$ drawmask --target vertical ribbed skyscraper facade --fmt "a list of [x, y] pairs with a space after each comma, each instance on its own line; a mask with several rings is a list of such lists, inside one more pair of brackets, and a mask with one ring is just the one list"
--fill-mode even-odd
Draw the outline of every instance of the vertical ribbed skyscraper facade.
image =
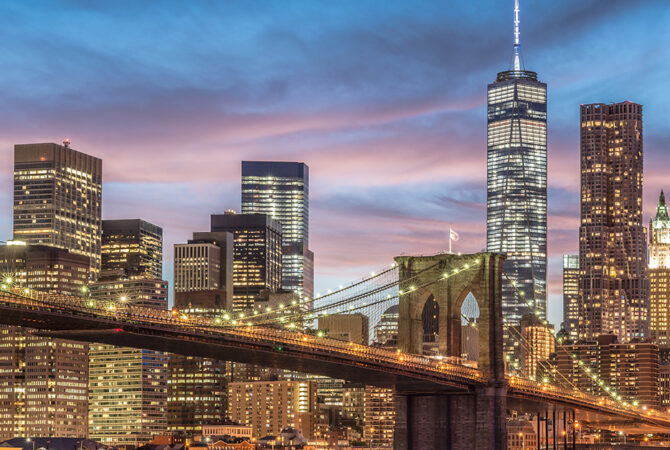
[[581, 106], [581, 220], [579, 236], [580, 260], [580, 338], [594, 341], [600, 334], [616, 334], [621, 342], [647, 336], [649, 329], [649, 281], [647, 273], [647, 250], [645, 229], [642, 221], [643, 165], [642, 106], [631, 102], [612, 104], [590, 104]]
[[496, 81], [488, 85], [487, 172], [487, 251], [504, 253], [508, 256], [503, 267], [511, 282], [503, 284], [503, 319], [508, 324], [517, 326], [524, 315], [536, 312], [529, 309], [525, 299], [531, 300], [542, 318], [546, 318], [547, 190], [547, 88], [534, 72], [521, 69], [519, 51], [518, 4], [515, 11], [514, 69], [498, 73]]
[[281, 223], [282, 231], [282, 287], [309, 298], [313, 298], [313, 254], [308, 247], [309, 223], [309, 169], [306, 164], [297, 162], [242, 161], [242, 214], [267, 214]]

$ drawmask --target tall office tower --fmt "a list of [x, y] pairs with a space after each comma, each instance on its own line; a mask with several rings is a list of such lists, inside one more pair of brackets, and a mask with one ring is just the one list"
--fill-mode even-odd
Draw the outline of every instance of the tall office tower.
[[[164, 432], [167, 428], [167, 355], [162, 352], [91, 343], [89, 357], [89, 437], [107, 445], [130, 446], [140, 446], [150, 441], [153, 436]], [[102, 263], [100, 280], [90, 286], [91, 297], [98, 301], [160, 309], [168, 309], [168, 283], [162, 279], [162, 228], [140, 219], [103, 221], [102, 252]]]
[[119, 220], [102, 220], [102, 276], [109, 279], [132, 278], [162, 279], [162, 228], [140, 219], [123, 219]]
[[282, 254], [282, 285], [284, 289], [291, 290], [313, 299], [314, 256], [308, 245], [309, 223], [309, 169], [306, 164], [294, 162], [276, 162], [242, 161], [242, 214], [267, 214], [281, 223], [283, 247]]
[[[547, 190], [547, 85], [539, 81], [536, 73], [522, 68], [520, 53], [518, 1], [515, 4], [513, 69], [498, 73], [496, 81], [488, 85], [487, 170], [487, 251], [507, 254], [503, 268], [513, 283], [504, 283], [503, 288], [503, 319], [507, 325], [518, 326], [522, 316], [532, 312], [526, 303], [526, 299], [531, 300], [542, 319], [546, 318]], [[510, 338], [506, 334], [506, 341], [509, 347]]]
[[670, 347], [670, 218], [663, 190], [661, 191], [655, 218], [650, 219], [649, 232], [649, 268], [650, 290], [650, 336], [662, 348]]
[[[88, 345], [59, 339], [48, 339], [34, 336], [25, 328], [3, 325], [0, 329], [0, 441], [18, 436], [42, 436], [81, 437], [87, 434], [87, 399], [88, 368], [86, 362], [88, 354]], [[86, 256], [71, 253], [67, 250], [39, 245], [27, 245], [21, 242], [10, 242], [0, 248], [0, 272], [3, 282], [7, 281], [32, 289], [58, 294], [77, 295], [88, 280], [91, 260]]]
[[[16, 145], [14, 149], [14, 180], [13, 229], [14, 239], [31, 245], [42, 245], [70, 251], [64, 253], [54, 250], [28, 251], [25, 255], [26, 260], [25, 287], [57, 294], [72, 294], [72, 288], [81, 284], [83, 275], [96, 280], [100, 267], [102, 161], [71, 149], [66, 139], [63, 146], [48, 143]], [[5, 356], [2, 364], [19, 372], [8, 391], [15, 390], [12, 395], [25, 396], [25, 404], [16, 407], [23, 408], [24, 420], [15, 417], [14, 424], [24, 427], [27, 435], [80, 437], [86, 435], [88, 363], [88, 346], [75, 342], [33, 337], [26, 328], [2, 327], [1, 331], [11, 345], [23, 349]], [[84, 256], [83, 264], [75, 259], [78, 254]]]
[[263, 290], [275, 292], [281, 288], [282, 276], [282, 234], [280, 222], [265, 214], [237, 214], [233, 211], [227, 211], [224, 215], [211, 215], [211, 232], [229, 232], [233, 234], [233, 303], [232, 308], [234, 312], [253, 309], [255, 297]]
[[578, 340], [579, 306], [579, 255], [563, 255], [563, 315], [564, 327], [570, 339], [574, 341]]
[[16, 144], [14, 150], [14, 184], [13, 229], [14, 239], [33, 244], [41, 244], [67, 249], [74, 253], [85, 255], [91, 259], [91, 277], [97, 279], [101, 264], [100, 254], [101, 246], [102, 160], [71, 149], [67, 139], [62, 146], [51, 143], [29, 144]]
[[239, 423], [252, 426], [254, 436], [278, 435], [284, 427], [293, 427], [302, 431], [303, 436], [309, 439], [313, 437], [317, 412], [317, 398], [315, 382], [307, 381], [259, 381], [255, 382], [238, 382], [230, 383], [228, 390], [228, 413], [231, 419]]
[[649, 328], [649, 281], [647, 273], [647, 249], [645, 231], [642, 221], [643, 162], [642, 106], [631, 102], [613, 104], [590, 104], [581, 106], [581, 223], [579, 232], [580, 278], [580, 338], [593, 340], [602, 334], [614, 334], [624, 343], [631, 339], [648, 337]]

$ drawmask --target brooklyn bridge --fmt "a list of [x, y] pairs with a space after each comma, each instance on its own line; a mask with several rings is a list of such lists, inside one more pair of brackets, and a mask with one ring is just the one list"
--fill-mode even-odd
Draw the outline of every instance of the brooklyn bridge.
[[[546, 443], [551, 439], [555, 448], [573, 448], [579, 427], [588, 427], [634, 433], [670, 433], [670, 415], [616, 396], [597, 396], [548, 378], [537, 380], [524, 378], [506, 371], [503, 341], [505, 326], [502, 316], [501, 291], [504, 280], [502, 268], [503, 256], [492, 252], [467, 255], [442, 254], [427, 256], [399, 256], [391, 268], [324, 296], [270, 306], [263, 310], [235, 315], [229, 313], [206, 317], [175, 310], [160, 310], [115, 302], [95, 301], [85, 296], [56, 296], [4, 284], [0, 293], [0, 320], [2, 324], [28, 327], [45, 336], [139, 348], [294, 370], [395, 389], [396, 414], [395, 449], [455, 448], [504, 449], [507, 441], [506, 422], [510, 411], [533, 415], [545, 428]], [[299, 331], [320, 315], [368, 310], [392, 304], [399, 306], [397, 351], [332, 339], [319, 332]], [[476, 298], [479, 357], [476, 365], [462, 358], [461, 327], [464, 301], [470, 296]], [[439, 305], [438, 356], [422, 355], [423, 334], [422, 310], [430, 297]]]

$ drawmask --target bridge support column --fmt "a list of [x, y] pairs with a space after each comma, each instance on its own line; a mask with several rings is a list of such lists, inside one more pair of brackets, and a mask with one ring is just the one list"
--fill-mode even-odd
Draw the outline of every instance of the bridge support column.
[[504, 450], [507, 446], [506, 423], [506, 386], [489, 386], [476, 389], [474, 393], [445, 395], [435, 394], [408, 394], [396, 393], [395, 400], [396, 409], [394, 445], [395, 450], [440, 450], [445, 449]]

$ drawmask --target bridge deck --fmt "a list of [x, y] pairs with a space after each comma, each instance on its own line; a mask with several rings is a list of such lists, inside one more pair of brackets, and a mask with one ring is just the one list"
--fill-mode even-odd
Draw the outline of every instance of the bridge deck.
[[[262, 365], [317, 374], [379, 386], [395, 386], [398, 391], [405, 393], [445, 393], [464, 394], [488, 383], [486, 375], [473, 368], [415, 355], [411, 355], [325, 338], [321, 338], [299, 332], [265, 327], [241, 325], [233, 328], [217, 324], [214, 320], [173, 315], [168, 311], [137, 307], [117, 307], [112, 304], [97, 304], [78, 297], [57, 297], [13, 289], [0, 292], [0, 323], [38, 329], [43, 334], [55, 337], [162, 351]], [[670, 430], [670, 415], [654, 411], [645, 411], [632, 406], [623, 406], [607, 398], [599, 397], [577, 391], [515, 378], [509, 378], [508, 397], [512, 403], [577, 409], [598, 417], [609, 417], [612, 423], [632, 423]]]

